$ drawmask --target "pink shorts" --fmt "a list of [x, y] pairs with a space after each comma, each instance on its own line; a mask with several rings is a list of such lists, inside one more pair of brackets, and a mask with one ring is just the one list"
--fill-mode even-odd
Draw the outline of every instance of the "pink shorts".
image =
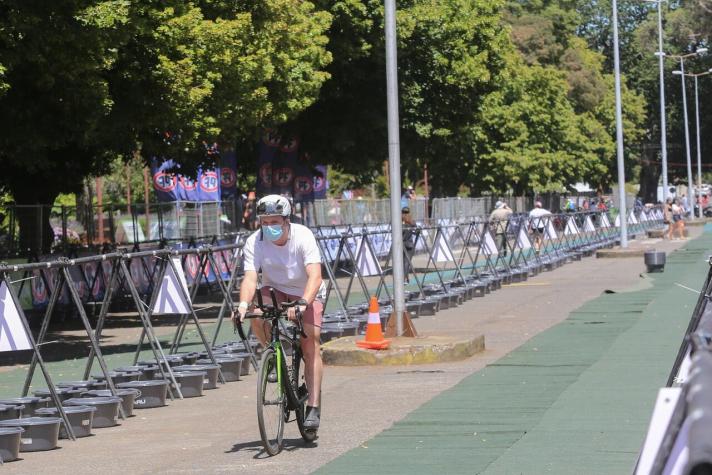
[[[307, 308], [303, 315], [303, 322], [321, 328], [324, 304], [316, 298]], [[300, 299], [301, 297], [286, 294], [276, 289], [274, 289], [277, 301], [280, 304], [284, 302], [291, 302]], [[269, 287], [262, 287], [261, 292], [263, 299], [263, 303], [267, 305], [272, 303]]]

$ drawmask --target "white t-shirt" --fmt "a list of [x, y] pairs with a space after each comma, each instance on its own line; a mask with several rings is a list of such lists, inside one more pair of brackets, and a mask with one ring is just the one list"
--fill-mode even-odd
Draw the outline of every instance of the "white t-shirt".
[[290, 236], [284, 246], [279, 246], [262, 237], [262, 232], [258, 230], [248, 237], [243, 250], [245, 271], [257, 271], [262, 270], [262, 284], [276, 289], [290, 295], [302, 297], [308, 280], [306, 269], [306, 264], [321, 263], [321, 257], [315, 237], [309, 228], [295, 223], [289, 223]]
[[536, 218], [531, 220], [533, 226], [540, 229], [545, 227], [546, 221], [538, 218], [545, 216], [551, 215], [551, 212], [545, 209], [541, 208], [535, 208], [530, 211], [529, 216], [531, 218]]

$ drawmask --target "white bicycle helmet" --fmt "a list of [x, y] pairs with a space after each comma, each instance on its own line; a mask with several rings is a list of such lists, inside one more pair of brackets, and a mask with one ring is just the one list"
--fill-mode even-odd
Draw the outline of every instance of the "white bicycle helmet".
[[291, 206], [288, 199], [280, 195], [272, 194], [273, 195], [268, 195], [260, 199], [256, 207], [256, 211], [257, 217], [268, 216], [276, 216], [289, 217], [291, 214]]

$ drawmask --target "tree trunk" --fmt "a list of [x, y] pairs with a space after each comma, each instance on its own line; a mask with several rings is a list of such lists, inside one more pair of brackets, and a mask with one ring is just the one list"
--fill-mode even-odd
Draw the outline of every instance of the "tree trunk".
[[644, 203], [657, 203], [657, 194], [658, 182], [661, 171], [656, 159], [657, 157], [657, 149], [644, 145], [642, 153], [642, 160], [643, 166], [640, 167], [640, 196]]

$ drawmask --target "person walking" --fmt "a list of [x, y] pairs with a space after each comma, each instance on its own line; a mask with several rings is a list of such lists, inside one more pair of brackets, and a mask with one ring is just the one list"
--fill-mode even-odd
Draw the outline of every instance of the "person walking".
[[506, 235], [509, 218], [513, 212], [504, 201], [496, 201], [494, 210], [491, 213], [489, 219], [490, 229], [494, 231], [495, 235], [495, 242], [503, 258], [507, 256], [507, 244]]
[[684, 216], [686, 212], [685, 208], [680, 204], [680, 200], [677, 199], [673, 201], [672, 208], [672, 214], [674, 231], [678, 231], [678, 237], [681, 241], [685, 239], [684, 234], [685, 224], [684, 220]]
[[529, 214], [531, 226], [534, 236], [534, 246], [537, 253], [539, 253], [543, 244], [543, 240], [545, 235], [549, 217], [552, 213], [548, 210], [544, 209], [541, 201], [536, 201], [535, 206], [530, 212]]
[[672, 198], [667, 198], [663, 208], [663, 223], [669, 225], [663, 236], [667, 235], [667, 239], [672, 241], [673, 237], [672, 235], [674, 227], [673, 214], [672, 208], [673, 202]]

